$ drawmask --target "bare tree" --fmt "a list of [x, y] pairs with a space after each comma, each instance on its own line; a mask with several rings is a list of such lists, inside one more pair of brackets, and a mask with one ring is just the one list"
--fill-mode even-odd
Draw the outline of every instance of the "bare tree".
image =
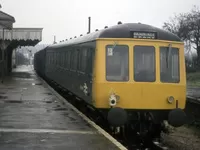
[[191, 47], [191, 45], [195, 45], [194, 46], [193, 48], [196, 50], [197, 54], [197, 67], [200, 68], [200, 11], [198, 7], [196, 6], [194, 6], [190, 12], [184, 13], [177, 15], [176, 15], [167, 22], [164, 23], [163, 28], [177, 35], [178, 36], [189, 45], [188, 48], [186, 46], [186, 51], [190, 51]]

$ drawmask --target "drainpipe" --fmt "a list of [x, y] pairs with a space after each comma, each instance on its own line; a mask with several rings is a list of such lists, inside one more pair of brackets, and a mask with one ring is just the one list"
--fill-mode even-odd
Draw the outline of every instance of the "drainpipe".
[[1, 83], [3, 83], [4, 79], [4, 70], [5, 72], [4, 68], [5, 70], [4, 61], [4, 54], [5, 56], [4, 51], [4, 29], [3, 27], [3, 31], [2, 35], [3, 33], [2, 40], [2, 79]]

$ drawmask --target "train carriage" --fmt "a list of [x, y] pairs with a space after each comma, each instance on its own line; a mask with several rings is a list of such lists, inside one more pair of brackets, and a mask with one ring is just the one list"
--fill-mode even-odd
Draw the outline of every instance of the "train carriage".
[[156, 125], [161, 125], [164, 120], [168, 120], [171, 125], [176, 126], [180, 126], [184, 124], [185, 115], [184, 111], [186, 99], [186, 80], [185, 69], [184, 46], [183, 42], [175, 35], [163, 30], [149, 25], [133, 23], [121, 24], [111, 27], [57, 44], [52, 45], [46, 48], [45, 70], [45, 74], [47, 78], [54, 81], [71, 92], [91, 106], [104, 114], [108, 121], [113, 126], [122, 126], [129, 123], [133, 124], [141, 119], [149, 121]]

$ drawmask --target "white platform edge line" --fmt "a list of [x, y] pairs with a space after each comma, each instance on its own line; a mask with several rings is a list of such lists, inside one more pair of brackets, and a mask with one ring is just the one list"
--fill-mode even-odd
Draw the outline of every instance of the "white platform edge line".
[[108, 139], [121, 150], [129, 150], [124, 146], [111, 136], [104, 130], [92, 121], [77, 109], [72, 105], [68, 102], [60, 95], [51, 87], [40, 77], [36, 74], [39, 79], [44, 83], [45, 83], [50, 90], [54, 93], [57, 98], [61, 100], [66, 104], [68, 105], [79, 115], [87, 122], [92, 126], [99, 132], [102, 134]]
[[14, 133], [12, 132], [17, 133], [52, 133], [67, 134], [97, 134], [97, 133], [90, 131], [86, 131], [70, 130], [60, 130], [44, 129], [25, 129], [9, 128], [0, 128], [0, 132], [4, 132], [6, 133], [10, 132]]

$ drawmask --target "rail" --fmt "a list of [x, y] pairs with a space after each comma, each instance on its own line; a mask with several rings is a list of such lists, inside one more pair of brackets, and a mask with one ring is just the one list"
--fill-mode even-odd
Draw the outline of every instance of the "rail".
[[200, 98], [198, 97], [191, 96], [187, 96], [187, 102], [196, 103], [196, 104], [200, 104]]

